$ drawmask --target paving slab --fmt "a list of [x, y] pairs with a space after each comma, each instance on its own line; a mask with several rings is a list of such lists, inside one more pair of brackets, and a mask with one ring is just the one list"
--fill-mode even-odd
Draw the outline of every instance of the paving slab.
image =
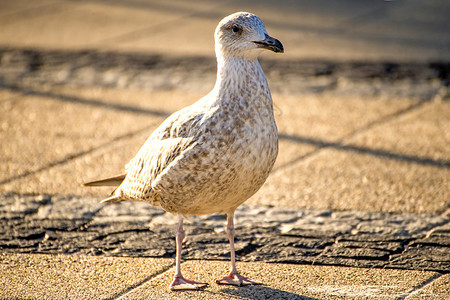
[[216, 280], [226, 275], [228, 270], [227, 262], [205, 261], [188, 261], [182, 264], [182, 272], [185, 277], [193, 280], [206, 282], [211, 284], [202, 291], [173, 293], [168, 290], [168, 286], [172, 280], [174, 268], [152, 279], [135, 289], [123, 295], [120, 299], [206, 299], [265, 299], [269, 298], [288, 299], [336, 299], [340, 298], [353, 299], [366, 299], [371, 298], [398, 299], [437, 274], [432, 272], [389, 270], [357, 268], [326, 267], [280, 264], [254, 263], [238, 263], [238, 268], [244, 276], [262, 281], [265, 285], [238, 288], [214, 284]]
[[56, 2], [54, 1], [56, 0], [47, 0], [39, 1], [39, 3], [35, 1], [25, 0], [20, 0], [16, 1], [4, 1], [0, 4], [1, 12], [0, 14], [4, 17], [9, 15], [13, 15], [19, 13], [23, 13], [24, 11], [36, 9], [40, 7], [50, 5]]
[[[195, 101], [206, 93], [200, 81], [194, 82], [188, 90], [169, 90], [153, 85], [142, 90], [87, 86], [78, 72], [72, 74], [59, 85], [54, 86], [50, 84], [66, 67], [55, 62], [59, 54], [43, 53], [38, 55], [41, 59], [39, 70], [25, 73], [20, 79], [26, 87], [4, 90], [3, 109], [13, 111], [3, 123], [3, 130], [10, 139], [17, 139], [16, 131], [22, 135], [26, 133], [31, 139], [23, 140], [26, 145], [17, 143], [3, 149], [7, 158], [12, 155], [17, 158], [2, 166], [9, 170], [4, 173], [8, 182], [2, 187], [4, 191], [19, 191], [33, 193], [75, 193], [101, 196], [100, 190], [83, 189], [78, 186], [80, 182], [105, 175], [121, 173], [124, 166], [139, 148], [153, 129], [170, 113]], [[405, 87], [394, 92], [394, 96], [389, 98], [367, 87], [364, 80], [358, 85], [340, 82], [337, 89], [326, 87], [319, 92], [285, 94], [280, 91], [274, 93], [276, 117], [280, 131], [280, 154], [274, 170], [285, 167], [325, 146], [331, 146], [340, 139], [408, 110], [436, 93], [436, 87], [416, 89], [422, 85], [404, 83]], [[94, 79], [107, 84], [107, 72], [95, 64], [95, 53], [76, 58], [80, 61], [88, 60], [89, 72]], [[59, 154], [49, 150], [55, 146], [44, 142], [39, 134], [39, 128], [47, 132], [55, 142], [60, 143], [65, 147], [57, 147]], [[111, 68], [111, 77], [121, 73], [121, 69], [131, 57], [124, 57], [124, 61]], [[22, 117], [23, 111], [30, 111], [31, 115], [39, 114], [34, 123], [30, 124]], [[152, 73], [151, 81], [164, 81], [166, 76], [158, 76], [160, 69], [156, 68]], [[35, 106], [20, 108], [29, 102], [36, 105], [45, 104], [47, 110], [39, 111]], [[103, 157], [101, 170], [93, 163], [99, 156]], [[309, 79], [309, 85], [320, 84], [324, 79]], [[175, 75], [188, 72], [174, 65]], [[275, 73], [273, 83], [286, 80]], [[207, 78], [211, 84], [214, 80], [214, 72], [210, 72]], [[42, 152], [49, 157], [36, 160], [37, 154]], [[286, 81], [286, 87], [296, 86], [296, 81]], [[59, 105], [68, 112], [55, 114], [54, 111], [59, 110]], [[346, 71], [337, 71], [338, 78], [345, 77]], [[14, 76], [10, 74], [4, 78], [13, 83]], [[352, 89], [357, 95], [348, 96], [347, 89]], [[313, 72], [320, 72], [320, 64], [316, 64]], [[15, 153], [23, 153], [25, 159], [19, 159]], [[121, 58], [111, 56], [113, 61], [121, 62]], [[403, 90], [415, 90], [410, 96]], [[123, 139], [127, 140], [128, 145], [122, 141], [118, 144], [111, 145]], [[106, 189], [102, 189], [103, 195], [110, 192]], [[51, 126], [59, 122], [65, 126]], [[40, 123], [39, 119], [45, 119], [47, 123]], [[84, 140], [81, 144], [74, 136]], [[29, 155], [20, 150], [28, 149]], [[25, 54], [26, 62], [31, 54]], [[21, 64], [9, 64], [15, 68]], [[71, 132], [72, 127], [80, 132]], [[28, 170], [22, 179], [23, 170]], [[89, 135], [88, 143], [83, 139]], [[77, 63], [71, 63], [75, 70]], [[268, 68], [270, 75], [274, 68]], [[58, 118], [48, 118], [54, 114]], [[132, 74], [140, 73], [135, 69]], [[61, 174], [57, 178], [52, 174]], [[197, 86], [199, 91], [193, 91]], [[12, 98], [12, 93], [18, 97]], [[150, 61], [155, 62], [150, 56]]]
[[330, 0], [293, 2], [288, 0], [277, 1], [223, 1], [219, 3], [201, 0], [187, 2], [154, 0], [150, 1], [79, 2], [47, 1], [39, 5], [24, 0], [12, 5], [9, 0], [2, 4], [4, 15], [0, 23], [4, 29], [0, 35], [0, 46], [65, 49], [105, 49], [130, 52], [150, 52], [168, 55], [214, 55], [212, 49], [213, 33], [218, 21], [228, 14], [238, 11], [252, 11], [263, 19], [270, 33], [280, 39], [286, 46], [286, 55], [279, 59], [306, 58], [331, 58], [345, 60], [378, 60], [415, 61], [448, 60], [449, 28], [445, 26], [450, 7], [446, 2], [412, 1], [406, 3], [394, 1], [366, 2], [342, 1], [337, 4]]
[[[214, 32], [218, 22], [222, 18], [221, 11], [215, 11], [202, 14], [190, 16], [189, 18], [180, 19], [169, 25], [167, 23], [154, 29], [149, 29], [145, 31], [121, 37], [119, 36], [111, 40], [105, 45], [100, 46], [103, 48], [124, 52], [137, 52], [144, 53], [149, 51], [149, 45], [151, 45], [151, 52], [156, 53], [174, 56], [204, 56], [215, 57], [214, 42]], [[166, 38], [170, 35], [170, 41]], [[176, 45], [184, 45], [181, 47]]]
[[[15, 142], [5, 144], [2, 148], [2, 160], [11, 164], [3, 163], [1, 181], [8, 180], [8, 177], [15, 177], [50, 164], [55, 161], [62, 160], [68, 156], [87, 151], [92, 147], [105, 143], [116, 136], [125, 134], [129, 130], [136, 130], [140, 123], [132, 121], [142, 119], [144, 117], [116, 112], [103, 113], [102, 109], [63, 102], [47, 97], [25, 95], [12, 99], [7, 103], [3, 102], [0, 109], [2, 117], [2, 137], [6, 140], [10, 140]], [[128, 128], [118, 127], [113, 130], [106, 127], [92, 125], [106, 121], [110, 124], [114, 124], [114, 119], [119, 119], [129, 123]], [[46, 139], [41, 138], [46, 135]]]
[[112, 298], [146, 281], [150, 278], [168, 269], [173, 263], [171, 259], [155, 259], [97, 257], [93, 256], [59, 255], [15, 254], [0, 254], [0, 297], [6, 299], [41, 299], [45, 298], [74, 299]]
[[409, 300], [416, 299], [448, 299], [450, 292], [450, 274], [445, 274], [447, 275], [443, 275], [435, 280], [407, 296], [405, 299]]
[[[191, 93], [172, 91], [148, 93], [94, 88], [81, 90], [72, 87], [55, 89], [47, 93], [36, 89], [33, 93], [42, 93], [44, 96], [26, 95], [10, 97], [10, 92], [6, 91], [6, 100], [1, 102], [0, 109], [5, 117], [2, 121], [2, 139], [16, 141], [2, 146], [2, 174], [1, 179], [3, 191], [20, 191], [31, 193], [87, 194], [93, 192], [100, 196], [99, 191], [80, 187], [81, 183], [96, 178], [122, 173], [125, 165], [137, 152], [150, 134], [171, 112], [191, 103], [200, 97], [197, 93]], [[100, 169], [96, 161], [103, 165]], [[102, 190], [104, 195], [110, 192]], [[48, 139], [41, 139], [44, 135]]]
[[[395, 214], [372, 212], [288, 209], [281, 207], [244, 204], [237, 209], [235, 217], [236, 229], [236, 252], [240, 261], [261, 261], [268, 262], [362, 267], [393, 268], [411, 270], [428, 270], [444, 273], [449, 271], [450, 255], [447, 250], [450, 243], [450, 217], [427, 214]], [[0, 249], [4, 252], [19, 253], [86, 254], [95, 255], [169, 258], [175, 254], [175, 243], [174, 239], [177, 217], [145, 203], [137, 202], [127, 202], [108, 205], [100, 203], [98, 198], [66, 196], [39, 196], [10, 194], [0, 197]], [[186, 236], [182, 258], [198, 260], [229, 260], [229, 244], [225, 231], [226, 215], [191, 216], [185, 223]]]
[[[317, 0], [311, 1], [170, 1], [45, 1], [8, 0], [0, 2], [0, 139], [2, 143], [0, 173], [0, 284], [9, 288], [0, 290], [0, 298], [215, 298], [219, 299], [320, 298], [442, 299], [448, 295], [449, 245], [449, 140], [449, 50], [448, 4], [419, 0], [366, 2]], [[280, 155], [270, 179], [259, 193], [236, 212], [238, 266], [249, 276], [268, 279], [265, 286], [238, 289], [212, 284], [228, 270], [229, 255], [223, 215], [195, 217], [185, 225], [188, 235], [183, 251], [185, 275], [201, 280], [205, 277], [212, 285], [202, 292], [169, 293], [166, 288], [173, 274], [175, 217], [144, 203], [99, 204], [99, 200], [111, 192], [111, 188], [89, 189], [80, 187], [80, 182], [119, 173], [155, 127], [169, 114], [205, 95], [214, 84], [215, 72], [213, 33], [218, 21], [227, 14], [244, 10], [253, 11], [263, 19], [270, 34], [282, 40], [287, 53], [276, 57], [267, 53], [260, 59], [272, 90], [280, 133]]]
[[239, 288], [215, 285], [215, 280], [223, 276], [228, 271], [228, 261], [188, 261], [182, 264], [182, 269], [185, 276], [192, 279], [205, 281], [211, 284], [205, 290], [192, 292], [169, 292], [168, 286], [174, 274], [173, 259], [127, 258], [75, 255], [11, 254], [2, 253], [0, 257], [0, 280], [3, 287], [0, 292], [1, 298], [25, 298], [32, 299], [52, 297], [85, 299], [90, 298], [158, 299], [162, 298], [175, 299], [263, 299], [269, 297], [277, 297], [291, 299], [335, 299], [343, 297], [347, 299], [363, 299], [372, 298], [395, 299], [406, 296], [410, 299], [423, 299], [418, 296], [433, 300], [448, 294], [448, 276], [432, 272], [323, 266], [313, 266], [282, 264], [254, 263], [238, 263], [238, 267], [244, 275], [263, 281], [265, 285]]
[[279, 156], [274, 167], [275, 171], [291, 165], [300, 159], [316, 151], [328, 143], [337, 143], [341, 140], [370, 125], [379, 120], [404, 110], [416, 104], [419, 100], [402, 98], [384, 99], [372, 95], [363, 98], [358, 95], [351, 97], [333, 94], [332, 92], [325, 92], [314, 95], [303, 95], [293, 94], [289, 95], [279, 94], [273, 95], [275, 105], [276, 119], [280, 140]]
[[[214, 85], [216, 73], [216, 62], [214, 57], [198, 56], [193, 57], [183, 56], [158, 55], [153, 53], [140, 54], [99, 51], [52, 50], [13, 48], [14, 49], [2, 48], [0, 51], [2, 67], [0, 71], [4, 87], [24, 92], [41, 91], [43, 87], [54, 89], [61, 85], [72, 85], [82, 87], [91, 87], [122, 88], [144, 91], [165, 90], [180, 90], [205, 93], [209, 92]], [[271, 55], [261, 59], [262, 66], [267, 76], [272, 93], [309, 95], [329, 92], [330, 96], [362, 97], [386, 99], [397, 99], [402, 98], [426, 101], [432, 98], [441, 90], [445, 97], [445, 87], [448, 81], [448, 62], [420, 63], [376, 62], [340, 62], [332, 60], [308, 60], [300, 59], [280, 60], [280, 56]]]
[[441, 162], [442, 168], [446, 167], [450, 157], [450, 151], [448, 148], [450, 141], [450, 102], [438, 100], [428, 103], [420, 108], [375, 128], [367, 133], [354, 138], [350, 142], [352, 146], [361, 147], [366, 147], [383, 152], [397, 153], [404, 156], [405, 158], [410, 157], [413, 162], [415, 158], [420, 163], [421, 159], [425, 165], [427, 161], [438, 166]]
[[104, 47], [105, 41], [149, 28], [155, 30], [160, 26], [170, 26], [183, 17], [190, 14], [194, 7], [213, 6], [218, 5], [207, 1], [190, 2], [190, 6], [181, 1], [176, 2], [177, 9], [171, 9], [170, 5], [164, 5], [163, 1], [142, 2], [129, 5], [118, 2], [110, 4], [99, 2], [80, 2], [76, 3], [63, 1], [59, 1], [50, 4], [44, 9], [27, 10], [27, 4], [23, 3], [23, 12], [14, 13], [14, 22], [8, 19], [4, 20], [2, 35], [3, 40], [2, 44], [20, 46], [24, 47], [78, 49], [100, 48]]
[[[450, 188], [446, 179], [450, 177], [448, 143], [448, 115], [449, 103], [437, 101], [425, 105], [391, 122], [359, 134], [343, 143], [331, 143], [315, 155], [283, 169], [276, 169], [259, 192], [248, 203], [269, 205], [274, 204], [293, 207], [297, 205], [308, 208], [321, 208], [387, 211], [431, 213], [443, 213], [449, 208]], [[290, 189], [293, 185], [297, 189]]]
[[[450, 176], [449, 169], [432, 166], [408, 163], [387, 158], [379, 158], [369, 154], [352, 153], [324, 150], [321, 154], [305, 162], [300, 162], [281, 171], [270, 175], [268, 180], [258, 193], [250, 200], [249, 204], [271, 205], [275, 203], [280, 206], [314, 208], [345, 210], [345, 209], [394, 212], [444, 213], [448, 208], [449, 191], [446, 179]], [[291, 186], [296, 186], [296, 189], [290, 189]]]
[[[58, 88], [56, 92], [56, 98], [43, 98], [29, 95], [11, 100], [4, 126], [5, 139], [16, 139], [23, 142], [11, 143], [3, 148], [5, 164], [3, 181], [11, 181], [1, 186], [3, 191], [18, 191], [32, 193], [56, 193], [83, 194], [90, 193], [93, 189], [79, 188], [80, 181], [122, 172], [125, 165], [134, 155], [150, 134], [162, 121], [163, 117], [146, 113], [146, 109], [159, 112], [172, 112], [202, 96], [195, 94], [171, 92], [134, 93], [121, 90], [97, 89], [84, 89], [78, 92], [78, 97], [72, 94], [73, 88], [67, 89]], [[391, 114], [411, 105], [415, 101], [401, 100], [392, 102], [372, 100], [367, 103], [358, 99], [332, 98], [318, 96], [302, 97], [274, 95], [278, 107], [281, 112], [277, 117], [280, 134], [280, 153], [275, 168], [289, 165], [293, 161], [319, 148], [322, 143], [333, 142], [360, 127], [364, 126], [385, 115]], [[122, 112], [120, 106], [128, 101], [127, 107], [136, 107], [136, 112]], [[129, 135], [126, 141], [116, 145], [109, 145], [111, 141]], [[43, 130], [54, 143], [50, 144], [41, 138]], [[65, 162], [48, 169], [45, 169], [55, 161]], [[77, 99], [71, 102], [59, 101], [63, 97]], [[92, 102], [105, 105], [106, 109], [99, 107], [92, 107]], [[22, 115], [32, 115], [35, 121], [26, 120]], [[20, 178], [22, 174], [40, 170], [42, 171]], [[74, 163], [63, 161], [75, 155]], [[119, 106], [116, 110], [109, 110], [107, 105]], [[291, 106], [300, 106], [305, 108], [292, 111]], [[36, 109], [45, 105], [46, 109]], [[19, 137], [26, 134], [27, 139]], [[56, 117], [49, 117], [57, 112]], [[61, 175], [55, 178], [54, 173]], [[91, 154], [93, 149], [99, 150]], [[136, 138], [133, 133], [138, 131]], [[87, 155], [77, 155], [83, 152]]]

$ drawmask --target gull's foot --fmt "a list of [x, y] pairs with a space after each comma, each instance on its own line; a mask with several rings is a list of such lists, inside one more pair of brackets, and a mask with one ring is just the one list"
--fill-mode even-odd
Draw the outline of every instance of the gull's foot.
[[230, 273], [229, 275], [221, 279], [216, 281], [217, 284], [226, 285], [242, 286], [249, 285], [261, 285], [262, 283], [256, 280], [251, 279], [243, 276], [238, 273]]
[[198, 282], [190, 280], [184, 279], [185, 278], [179, 276], [175, 276], [174, 280], [172, 282], [169, 287], [169, 289], [173, 291], [188, 290], [197, 290], [205, 287], [209, 284], [206, 283]]

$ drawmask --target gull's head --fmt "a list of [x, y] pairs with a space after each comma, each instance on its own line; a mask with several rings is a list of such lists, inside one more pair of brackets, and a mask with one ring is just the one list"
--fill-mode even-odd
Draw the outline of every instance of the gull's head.
[[284, 50], [283, 46], [280, 41], [269, 36], [262, 21], [256, 15], [246, 12], [238, 12], [224, 18], [218, 25], [215, 31], [215, 48], [217, 56], [229, 56], [242, 57], [250, 59], [254, 59], [265, 49], [282, 53]]

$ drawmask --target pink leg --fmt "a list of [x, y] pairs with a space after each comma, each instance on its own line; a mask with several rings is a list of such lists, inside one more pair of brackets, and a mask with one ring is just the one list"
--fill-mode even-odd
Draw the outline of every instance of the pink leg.
[[196, 290], [204, 287], [208, 285], [207, 283], [203, 283], [185, 279], [181, 273], [181, 257], [182, 243], [185, 236], [185, 233], [183, 229], [183, 219], [180, 215], [179, 221], [176, 232], [176, 273], [172, 282], [169, 287], [172, 291], [183, 290]]
[[231, 259], [231, 267], [229, 275], [223, 278], [216, 281], [217, 284], [222, 284], [239, 286], [250, 285], [254, 285], [261, 284], [261, 282], [245, 277], [239, 274], [236, 267], [235, 253], [234, 240], [235, 233], [234, 224], [234, 213], [232, 213], [227, 215], [227, 235], [229, 239], [231, 249], [230, 253]]

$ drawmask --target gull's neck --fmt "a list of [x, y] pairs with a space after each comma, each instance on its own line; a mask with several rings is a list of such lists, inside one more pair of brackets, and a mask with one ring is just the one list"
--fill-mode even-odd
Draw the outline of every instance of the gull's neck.
[[266, 78], [260, 65], [257, 59], [250, 59], [241, 57], [229, 56], [218, 56], [217, 63], [217, 77], [215, 86], [213, 90], [217, 99], [223, 99], [232, 101], [235, 99], [245, 100], [249, 101], [255, 99], [265, 102], [271, 106], [272, 102], [269, 89]]

